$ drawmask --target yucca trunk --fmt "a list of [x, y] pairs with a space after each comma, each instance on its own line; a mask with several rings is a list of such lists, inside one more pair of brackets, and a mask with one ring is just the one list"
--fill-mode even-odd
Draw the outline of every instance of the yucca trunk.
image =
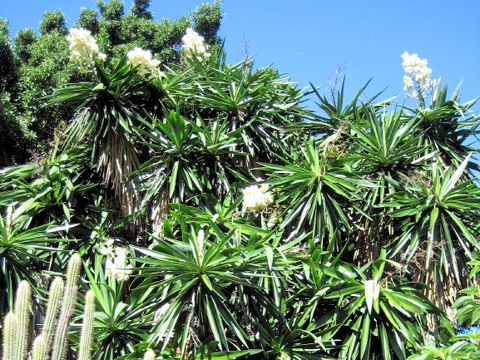
[[[102, 175], [104, 184], [112, 189], [121, 207], [121, 215], [126, 217], [131, 215], [138, 210], [139, 196], [138, 191], [133, 181], [129, 177], [139, 166], [138, 154], [135, 146], [131, 143], [123, 132], [116, 132], [112, 129], [109, 129], [107, 134], [102, 141], [100, 153], [98, 160], [98, 170]], [[132, 228], [139, 225], [138, 219], [132, 223]]]

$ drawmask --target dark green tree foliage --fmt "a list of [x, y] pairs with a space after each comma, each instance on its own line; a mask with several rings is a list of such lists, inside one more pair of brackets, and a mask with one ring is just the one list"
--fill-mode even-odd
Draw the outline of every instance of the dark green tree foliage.
[[[4, 19], [0, 19], [0, 164], [7, 164], [14, 159], [21, 158], [21, 147], [25, 148], [27, 144], [27, 139], [31, 138], [32, 133], [28, 130], [25, 118], [20, 115], [14, 101], [17, 96], [16, 89], [19, 72], [18, 67], [19, 63], [15, 57], [14, 49], [12, 48], [8, 34], [9, 33], [8, 22]], [[9, 146], [14, 143], [17, 146]]]
[[0, 95], [0, 164], [8, 164], [13, 160], [25, 158], [25, 150], [31, 145], [29, 141], [33, 136], [33, 134], [28, 128], [28, 124], [25, 118], [20, 115], [12, 100], [10, 92], [3, 91]]
[[118, 45], [122, 43], [122, 36], [121, 32], [122, 26], [122, 17], [124, 13], [123, 2], [117, 0], [113, 0], [108, 3], [103, 3], [102, 1], [98, 1], [97, 4], [100, 9], [100, 13], [103, 20], [101, 30], [101, 35], [106, 41], [110, 46], [114, 46]]
[[135, 16], [140, 18], [151, 19], [153, 18], [153, 14], [147, 10], [150, 5], [150, 0], [135, 0], [134, 3], [133, 7], [131, 9], [131, 14]]
[[9, 30], [8, 21], [6, 19], [0, 18], [0, 34], [3, 36], [7, 36], [8, 38]]
[[[53, 89], [61, 87], [70, 82], [86, 80], [85, 75], [79, 74], [70, 63], [65, 18], [60, 10], [45, 11], [39, 27], [39, 37], [30, 29], [21, 29], [12, 41], [8, 34], [8, 24], [6, 20], [0, 19], [0, 89], [2, 137], [12, 145], [7, 148], [3, 147], [3, 153], [0, 157], [0, 165], [4, 165], [26, 161], [34, 154], [42, 155], [47, 153], [52, 139], [52, 129], [61, 127], [63, 122], [73, 117], [74, 111], [70, 106], [58, 105], [46, 108], [45, 96], [52, 94]], [[82, 9], [76, 26], [90, 30], [96, 37], [100, 47], [108, 56], [109, 62], [113, 64], [130, 50], [137, 46], [150, 50], [165, 63], [179, 60], [176, 49], [180, 46], [182, 37], [187, 27], [195, 26], [210, 44], [217, 41], [216, 33], [220, 25], [221, 16], [220, 3], [204, 4], [192, 13], [192, 18], [183, 17], [176, 21], [164, 19], [158, 24], [148, 10], [150, 2], [146, 0], [135, 1], [131, 11], [126, 15], [123, 2], [118, 0], [113, 0], [108, 2], [98, 1], [98, 9]]]
[[221, 2], [218, 0], [211, 4], [205, 3], [200, 5], [198, 8], [191, 12], [191, 16], [194, 24], [194, 29], [199, 33], [203, 35], [208, 41], [214, 39], [217, 31], [221, 23], [223, 16], [221, 9]]
[[21, 62], [27, 63], [30, 58], [31, 54], [31, 48], [32, 44], [36, 41], [37, 37], [36, 33], [32, 29], [28, 28], [25, 28], [20, 30], [14, 39], [14, 48], [16, 53], [19, 57]]
[[8, 22], [4, 19], [0, 19], [0, 90], [11, 90], [17, 77], [17, 66], [14, 55], [13, 51], [8, 34]]
[[39, 29], [41, 35], [45, 35], [50, 33], [54, 31], [64, 34], [66, 34], [67, 31], [65, 19], [63, 13], [59, 10], [52, 12], [48, 11], [44, 13], [42, 20], [40, 24]]
[[102, 18], [107, 21], [121, 20], [121, 19], [124, 14], [124, 6], [122, 1], [116, 0], [112, 0], [107, 3], [102, 2], [104, 1], [99, 0], [98, 2], [97, 0], [97, 6], [99, 7]]
[[83, 28], [89, 30], [92, 34], [93, 35], [97, 35], [100, 30], [100, 23], [98, 17], [98, 11], [94, 9], [90, 9], [82, 8], [80, 12], [80, 16], [78, 21], [77, 22], [76, 27], [81, 28]]
[[72, 69], [69, 65], [69, 53], [67, 41], [64, 33], [54, 30], [39, 37], [31, 44], [29, 58], [20, 68], [20, 77], [17, 86], [19, 96], [17, 102], [19, 113], [28, 119], [29, 127], [34, 133], [36, 138], [36, 147], [30, 150], [40, 154], [46, 152], [48, 148], [48, 143], [51, 139], [53, 129], [57, 127], [62, 119], [67, 119], [72, 115], [72, 110], [64, 106], [46, 108], [45, 96], [49, 96], [53, 88], [64, 85], [69, 81], [74, 79]]

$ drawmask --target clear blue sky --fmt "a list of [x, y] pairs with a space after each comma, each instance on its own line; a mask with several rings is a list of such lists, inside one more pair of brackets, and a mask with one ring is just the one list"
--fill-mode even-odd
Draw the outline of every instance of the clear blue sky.
[[[469, 100], [480, 95], [480, 0], [404, 0], [400, 1], [386, 0], [296, 0], [223, 0], [225, 16], [219, 35], [224, 38], [229, 62], [237, 62], [244, 58], [247, 48], [249, 55], [255, 56], [257, 67], [273, 65], [283, 73], [288, 73], [302, 88], [310, 82], [320, 87], [322, 93], [326, 93], [333, 83], [338, 68], [346, 77], [347, 93], [349, 97], [373, 76], [373, 80], [367, 91], [369, 96], [387, 87], [384, 97], [399, 95], [398, 101], [403, 102], [401, 55], [404, 51], [418, 53], [421, 58], [427, 58], [434, 77], [442, 76], [449, 84], [452, 91], [462, 79], [462, 100]], [[36, 31], [44, 10], [62, 9], [70, 27], [76, 22], [81, 7], [96, 8], [96, 0], [0, 0], [0, 16], [9, 19], [12, 36], [22, 27], [31, 27]], [[157, 21], [163, 18], [177, 19], [187, 14], [203, 1], [193, 0], [151, 0], [151, 9]], [[129, 0], [125, 2], [127, 12], [134, 1]]]

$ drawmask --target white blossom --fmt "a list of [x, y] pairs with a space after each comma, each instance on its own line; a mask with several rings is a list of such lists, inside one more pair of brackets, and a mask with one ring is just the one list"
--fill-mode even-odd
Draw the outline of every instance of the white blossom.
[[109, 256], [113, 255], [114, 249], [113, 245], [114, 243], [114, 239], [110, 239], [110, 238], [104, 242], [103, 246], [100, 247], [100, 253], [105, 256]]
[[186, 56], [191, 58], [194, 56], [196, 56], [198, 60], [202, 60], [204, 58], [209, 58], [211, 54], [208, 52], [206, 47], [204, 43], [204, 38], [196, 32], [191, 28], [187, 28], [185, 35], [182, 38], [183, 43], [182, 48]]
[[129, 276], [132, 272], [131, 267], [128, 263], [127, 256], [127, 250], [124, 248], [116, 247], [112, 254], [108, 257], [105, 263], [105, 273], [107, 277], [113, 277], [119, 281], [127, 280]]
[[71, 53], [70, 58], [72, 61], [81, 62], [80, 70], [85, 72], [92, 71], [95, 63], [95, 57], [101, 60], [105, 60], [106, 56], [105, 54], [101, 53], [95, 39], [94, 39], [89, 30], [81, 28], [71, 28], [67, 37], [69, 44], [69, 49]]
[[197, 238], [199, 255], [200, 260], [203, 260], [204, 246], [204, 242], [205, 234], [203, 229], [200, 229], [197, 234]]
[[408, 92], [413, 88], [414, 84], [412, 78], [406, 75], [403, 77], [404, 83], [404, 91]]
[[259, 186], [257, 185], [253, 185], [246, 188], [242, 190], [243, 194], [243, 205], [244, 209], [249, 210], [260, 210], [271, 204], [273, 201], [273, 197], [272, 193], [268, 191], [268, 184], [263, 184]]
[[144, 76], [148, 75], [151, 71], [159, 66], [160, 62], [159, 60], [152, 58], [152, 54], [150, 50], [145, 50], [136, 46], [135, 48], [131, 50], [127, 53], [128, 63], [134, 66], [138, 66], [138, 71], [137, 69], [139, 75]]
[[115, 239], [109, 238], [107, 238], [107, 239], [95, 244], [93, 248], [95, 249], [101, 254], [105, 256], [112, 256], [114, 252], [115, 248], [114, 245]]
[[[427, 67], [427, 59], [420, 59], [417, 54], [409, 54], [408, 52], [404, 52], [401, 56], [403, 60], [402, 65], [406, 74], [403, 78], [404, 84], [404, 89], [407, 98], [421, 96], [423, 99], [423, 94], [431, 90], [436, 84], [436, 79], [431, 80], [430, 78], [432, 73], [431, 69]], [[416, 88], [414, 91], [414, 86], [416, 83]]]
[[197, 239], [199, 246], [200, 249], [203, 249], [204, 245], [204, 240], [205, 234], [203, 229], [200, 229], [197, 234]]
[[6, 216], [6, 224], [5, 226], [7, 234], [10, 232], [11, 225], [12, 221], [13, 213], [13, 206], [9, 206], [7, 207]]

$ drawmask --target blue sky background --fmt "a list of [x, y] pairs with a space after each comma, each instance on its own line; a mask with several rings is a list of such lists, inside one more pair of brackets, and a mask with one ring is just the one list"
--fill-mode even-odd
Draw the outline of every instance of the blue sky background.
[[[300, 87], [306, 87], [310, 81], [326, 95], [334, 82], [337, 71], [346, 76], [346, 93], [349, 98], [373, 76], [372, 82], [366, 91], [366, 95], [373, 95], [385, 88], [384, 98], [398, 94], [397, 102], [402, 103], [404, 98], [402, 77], [401, 54], [405, 51], [416, 53], [422, 58], [427, 58], [435, 79], [440, 76], [449, 83], [451, 92], [462, 79], [462, 100], [470, 100], [480, 95], [480, 0], [474, 0], [405, 0], [401, 1], [373, 0], [360, 1], [356, 0], [223, 0], [223, 8], [225, 15], [219, 35], [224, 38], [229, 63], [241, 61], [247, 53], [255, 58], [257, 68], [274, 65], [280, 72], [290, 74]], [[60, 9], [64, 12], [68, 26], [73, 26], [78, 18], [81, 7], [96, 8], [96, 0], [0, 0], [0, 16], [9, 20], [12, 35], [25, 26], [37, 30], [43, 11]], [[181, 16], [186, 15], [203, 1], [195, 0], [152, 0], [150, 9], [158, 22], [163, 18], [177, 19]], [[124, 3], [127, 12], [133, 1], [129, 0]]]

